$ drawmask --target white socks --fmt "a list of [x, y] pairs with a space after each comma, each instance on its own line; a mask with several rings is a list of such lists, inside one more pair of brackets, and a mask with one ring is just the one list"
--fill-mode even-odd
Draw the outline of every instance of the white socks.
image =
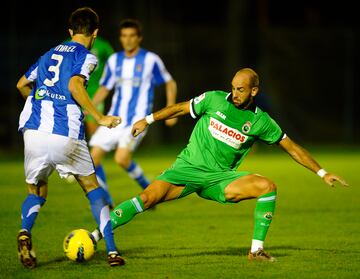
[[263, 242], [265, 241], [261, 241], [259, 240], [253, 239], [252, 242], [251, 249], [251, 253], [254, 253], [258, 251], [258, 249], [263, 249]]

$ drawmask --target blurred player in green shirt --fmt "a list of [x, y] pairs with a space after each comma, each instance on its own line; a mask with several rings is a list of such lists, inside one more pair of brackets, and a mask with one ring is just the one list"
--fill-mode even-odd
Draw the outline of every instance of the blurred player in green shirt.
[[[88, 83], [87, 90], [92, 100], [99, 86], [99, 82], [101, 78], [106, 62], [109, 57], [114, 51], [112, 47], [108, 41], [103, 38], [98, 36], [95, 42], [90, 51], [98, 58], [98, 64], [91, 76]], [[97, 128], [96, 122], [92, 116], [88, 115], [85, 119], [87, 137], [90, 138], [93, 134]], [[98, 110], [103, 113], [104, 111], [104, 102], [101, 102], [97, 107]]]
[[[264, 251], [263, 244], [274, 213], [277, 193], [276, 185], [266, 177], [245, 171], [236, 171], [238, 167], [255, 142], [259, 140], [268, 144], [277, 144], [297, 162], [317, 174], [330, 186], [334, 186], [334, 182], [340, 182], [343, 186], [348, 184], [337, 175], [326, 172], [307, 151], [289, 138], [269, 115], [256, 106], [254, 99], [259, 90], [259, 78], [256, 72], [249, 68], [243, 68], [236, 73], [232, 81], [232, 89], [230, 93], [222, 91], [208, 91], [189, 101], [167, 107], [147, 116], [133, 125], [132, 132], [134, 136], [140, 135], [154, 120], [163, 120], [189, 114], [194, 118], [198, 119], [187, 146], [178, 156], [174, 164], [160, 175], [139, 195], [118, 205], [110, 214], [113, 229], [128, 222], [137, 214], [163, 201], [168, 201], [184, 197], [194, 192], [201, 197], [221, 203], [235, 203], [249, 199], [257, 199], [254, 215], [254, 232], [248, 259], [253, 260], [275, 261], [275, 258]], [[96, 239], [102, 238], [96, 229], [93, 234]]]

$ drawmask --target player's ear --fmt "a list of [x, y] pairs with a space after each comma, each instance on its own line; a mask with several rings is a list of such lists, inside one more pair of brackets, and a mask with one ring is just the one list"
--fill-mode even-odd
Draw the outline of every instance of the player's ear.
[[72, 29], [68, 29], [68, 31], [71, 37], [73, 37], [73, 30]]
[[257, 94], [259, 90], [259, 88], [257, 87], [252, 87], [251, 92], [251, 96], [255, 97]]
[[95, 29], [92, 35], [95, 39], [96, 38], [98, 33], [99, 29]]

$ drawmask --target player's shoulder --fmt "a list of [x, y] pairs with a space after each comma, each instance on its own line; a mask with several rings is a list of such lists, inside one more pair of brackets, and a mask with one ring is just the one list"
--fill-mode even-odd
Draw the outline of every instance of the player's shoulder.
[[271, 115], [266, 111], [265, 111], [261, 108], [260, 107], [255, 105], [255, 117], [258, 119], [259, 123], [274, 123], [275, 121]]
[[229, 93], [219, 90], [213, 90], [211, 91], [206, 91], [199, 95], [194, 98], [193, 99], [194, 104], [205, 103], [208, 105], [214, 104], [219, 105], [224, 101], [226, 101], [226, 98]]
[[157, 60], [161, 60], [161, 57], [156, 53], [147, 49], [141, 48], [139, 52], [140, 55], [144, 55], [147, 59], [156, 61]]
[[108, 60], [116, 60], [119, 55], [123, 55], [123, 51], [119, 52], [115, 52], [111, 54], [108, 58]]
[[211, 91], [207, 91], [203, 93], [205, 96], [205, 98], [214, 99], [218, 100], [219, 101], [226, 101], [227, 96], [231, 93], [220, 90], [213, 90]]
[[262, 108], [255, 104], [253, 104], [254, 108], [253, 110], [255, 114], [259, 116], [259, 117], [270, 118], [270, 117], [269, 113], [262, 109]]

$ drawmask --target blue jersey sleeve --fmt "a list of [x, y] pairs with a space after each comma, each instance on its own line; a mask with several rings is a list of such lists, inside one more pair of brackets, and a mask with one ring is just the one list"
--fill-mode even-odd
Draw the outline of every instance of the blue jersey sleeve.
[[37, 68], [38, 70], [39, 61], [36, 62], [36, 63], [31, 66], [25, 74], [25, 76], [28, 80], [32, 81], [36, 80], [37, 76]]

